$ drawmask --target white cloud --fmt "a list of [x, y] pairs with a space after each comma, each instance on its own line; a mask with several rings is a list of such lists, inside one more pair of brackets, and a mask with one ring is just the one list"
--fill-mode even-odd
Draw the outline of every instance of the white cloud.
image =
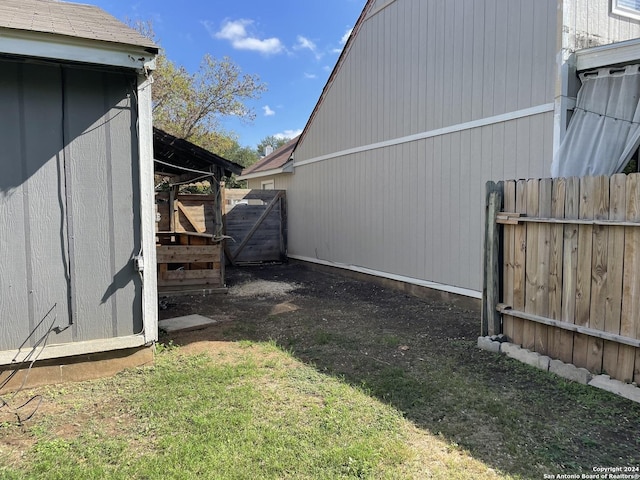
[[344, 46], [348, 40], [352, 32], [353, 28], [349, 28], [341, 38], [340, 41], [341, 48], [334, 48], [331, 52], [337, 54], [341, 53]]
[[[214, 33], [214, 37], [219, 39], [228, 40], [235, 49], [243, 50], [256, 51], [265, 54], [275, 54], [280, 53], [285, 49], [281, 41], [277, 38], [260, 39], [252, 35], [247, 31], [247, 27], [251, 26], [254, 22], [248, 19], [241, 19], [233, 21], [226, 21], [220, 30]], [[209, 22], [204, 23], [211, 34], [212, 32]]]
[[307, 79], [316, 79], [317, 77], [317, 75], [308, 73], [304, 73], [304, 77]]
[[318, 51], [316, 44], [312, 41], [298, 34], [296, 46], [292, 47], [296, 50], [301, 50], [306, 49], [312, 52], [316, 58], [319, 59], [323, 56]]
[[345, 45], [352, 32], [353, 28], [351, 28], [346, 31], [346, 32], [342, 37], [340, 43], [343, 45]]
[[273, 135], [274, 137], [279, 138], [288, 138], [292, 139], [292, 138], [296, 137], [302, 133], [302, 129], [296, 129], [294, 130], [286, 130], [280, 133], [277, 133]]
[[264, 114], [266, 116], [271, 116], [275, 115], [275, 111], [271, 109], [268, 105], [264, 105], [266, 106], [263, 106]]

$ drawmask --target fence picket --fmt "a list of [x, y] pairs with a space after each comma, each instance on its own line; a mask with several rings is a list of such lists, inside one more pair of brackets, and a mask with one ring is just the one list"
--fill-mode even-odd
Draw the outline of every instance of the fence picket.
[[[620, 333], [625, 336], [636, 337], [636, 324], [640, 310], [640, 277], [638, 273], [640, 266], [640, 232], [637, 228], [625, 227], [625, 234], [624, 259], [622, 302]], [[626, 221], [640, 221], [640, 189], [639, 174], [632, 174], [627, 177], [626, 188]], [[623, 345], [619, 345], [617, 374], [619, 379], [626, 382], [632, 381], [634, 377], [634, 366], [636, 353], [635, 348]]]
[[[536, 224], [528, 224], [526, 232], [526, 252], [525, 275], [525, 299], [524, 312], [536, 314], [538, 307], [538, 299], [539, 251], [535, 244], [539, 241], [538, 235], [540, 230], [540, 225]], [[528, 179], [526, 186], [527, 190], [526, 195], [526, 201], [527, 215], [534, 217], [539, 216], [539, 179]], [[535, 350], [535, 335], [536, 327], [535, 323], [529, 321], [525, 321], [523, 331], [523, 340], [522, 347], [531, 350]]]
[[[625, 228], [613, 226], [609, 230], [607, 259], [608, 257], [607, 274], [604, 330], [611, 333], [620, 334], [620, 324], [622, 297], [622, 290]], [[610, 177], [610, 187], [609, 220], [616, 221], [626, 221], [626, 175], [619, 174]], [[618, 344], [614, 342], [605, 341], [603, 347], [603, 371], [617, 379]]]
[[[520, 224], [514, 227], [514, 272], [513, 295], [513, 308], [519, 310], [524, 310], [525, 302], [525, 275], [526, 253], [526, 239], [527, 225]], [[518, 180], [516, 184], [516, 212], [521, 213], [527, 213], [526, 204], [526, 180]], [[519, 318], [513, 318], [513, 343], [522, 345], [523, 341], [524, 327], [524, 321]]]
[[[574, 224], [568, 224], [564, 226], [563, 243], [563, 272], [562, 295], [562, 320], [569, 323], [575, 323], [576, 299], [575, 295], [577, 271], [577, 248], [578, 226]], [[577, 219], [579, 215], [579, 179], [575, 177], [566, 178], [565, 193], [565, 219]], [[556, 339], [559, 360], [569, 363], [573, 361], [573, 336], [571, 332], [563, 331]]]
[[[503, 302], [509, 305], [513, 305], [514, 271], [515, 243], [515, 231], [517, 227], [513, 225], [504, 225], [503, 236], [504, 240], [503, 253]], [[516, 212], [516, 182], [512, 180], [504, 182], [504, 211], [509, 212]], [[511, 342], [513, 339], [513, 326], [514, 317], [507, 315], [503, 315], [503, 333]]]
[[[550, 224], [542, 224], [538, 226], [538, 237], [537, 241], [538, 255], [538, 260], [536, 282], [535, 314], [545, 317], [549, 316], [549, 281], [551, 244], [550, 246], [551, 228]], [[543, 217], [551, 217], [552, 190], [553, 184], [550, 178], [539, 180], [538, 209], [538, 216]], [[547, 325], [536, 323], [534, 331], [535, 345], [535, 351], [543, 355], [548, 354], [548, 338], [549, 328]]]
[[[593, 229], [592, 252], [590, 315], [589, 316], [589, 327], [604, 331], [606, 301], [607, 297], [608, 265], [608, 248], [609, 228], [601, 225], [595, 225]], [[609, 215], [609, 180], [606, 176], [594, 177], [593, 192], [594, 218], [607, 220]], [[603, 362], [603, 340], [598, 338], [588, 338], [586, 368], [592, 372], [601, 374]]]
[[[576, 311], [575, 324], [588, 327], [590, 310], [592, 248], [593, 244], [593, 225], [578, 225], [578, 257], [576, 281]], [[594, 213], [594, 187], [595, 182], [593, 177], [582, 177], [580, 181], [579, 219], [593, 219]], [[579, 367], [586, 367], [587, 361], [588, 337], [582, 334], [574, 334], [573, 364]]]
[[[562, 286], [563, 272], [562, 268], [563, 262], [563, 232], [564, 230], [562, 225], [552, 225], [550, 229], [551, 238], [550, 243], [549, 282], [549, 317], [558, 320], [562, 320]], [[553, 180], [551, 204], [551, 214], [552, 218], [564, 218], [565, 208], [565, 178], [557, 178]], [[561, 342], [559, 337], [564, 333], [561, 329], [550, 327], [548, 333], [548, 355], [554, 358], [559, 358]]]

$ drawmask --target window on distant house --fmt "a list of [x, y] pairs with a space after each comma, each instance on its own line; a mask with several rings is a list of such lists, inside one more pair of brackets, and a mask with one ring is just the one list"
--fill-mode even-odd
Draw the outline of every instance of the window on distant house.
[[635, 19], [640, 21], [640, 0], [612, 0], [611, 4], [612, 6], [612, 13], [623, 16]]

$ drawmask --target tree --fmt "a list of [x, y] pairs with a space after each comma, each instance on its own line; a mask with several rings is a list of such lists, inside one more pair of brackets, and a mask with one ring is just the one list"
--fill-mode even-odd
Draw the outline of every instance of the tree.
[[[217, 59], [208, 54], [204, 56], [197, 72], [191, 73], [169, 60], [161, 50], [156, 59], [156, 69], [153, 74], [154, 82], [152, 89], [153, 122], [155, 126], [177, 137], [188, 140], [204, 148], [210, 148], [230, 139], [233, 140], [232, 136], [221, 130], [219, 123], [220, 117], [232, 115], [248, 121], [255, 119], [255, 112], [245, 104], [247, 100], [259, 98], [266, 88], [257, 75], [242, 74], [241, 69], [228, 57]], [[141, 34], [159, 44], [150, 21], [143, 22], [137, 21], [133, 25]]]
[[158, 57], [152, 92], [154, 123], [157, 127], [183, 139], [191, 140], [219, 130], [219, 117], [232, 115], [249, 121], [255, 119], [255, 112], [244, 103], [250, 99], [259, 98], [266, 88], [256, 75], [242, 75], [239, 67], [227, 57], [219, 60], [206, 53], [196, 74], [189, 74], [183, 67], [179, 67], [162, 55]]
[[265, 155], [265, 147], [270, 146], [275, 150], [279, 148], [284, 145], [292, 139], [285, 137], [267, 136], [261, 140], [261, 141], [257, 146], [256, 150], [259, 155]]

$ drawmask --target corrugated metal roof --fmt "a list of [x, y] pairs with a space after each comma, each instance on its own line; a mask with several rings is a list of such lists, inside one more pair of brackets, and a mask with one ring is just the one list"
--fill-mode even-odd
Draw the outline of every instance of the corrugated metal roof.
[[263, 158], [253, 165], [243, 170], [242, 175], [275, 169], [282, 167], [289, 159], [299, 137], [296, 137], [285, 144], [278, 149]]
[[158, 47], [154, 43], [103, 10], [95, 6], [51, 0], [0, 0], [0, 28], [4, 28], [34, 32], [39, 32], [92, 40], [150, 48], [157, 51]]
[[186, 140], [178, 138], [155, 127], [153, 128], [154, 146], [154, 158], [166, 163], [156, 163], [155, 168], [155, 173], [174, 174], [181, 174], [185, 172], [182, 168], [201, 170], [199, 171], [211, 171], [209, 167], [216, 166], [223, 170], [225, 176], [229, 176], [233, 173], [238, 174], [242, 171], [242, 166], [217, 155]]

